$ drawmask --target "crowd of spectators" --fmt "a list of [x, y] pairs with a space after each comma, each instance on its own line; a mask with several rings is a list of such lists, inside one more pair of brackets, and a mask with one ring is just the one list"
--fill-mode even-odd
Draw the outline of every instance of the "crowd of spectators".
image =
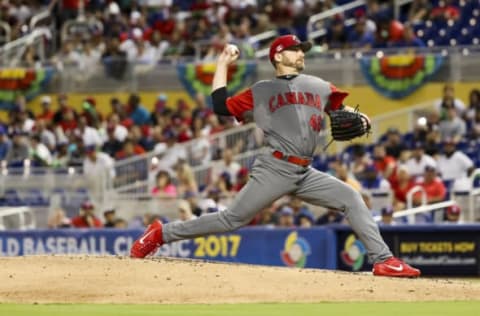
[[[49, 9], [58, 34], [52, 34], [50, 41], [58, 39], [53, 51], [54, 55], [51, 61], [62, 67], [66, 64], [75, 64], [87, 72], [102, 61], [112, 76], [121, 78], [129, 62], [140, 64], [155, 64], [163, 61], [186, 57], [192, 57], [210, 60], [229, 42], [236, 42], [242, 49], [242, 57], [251, 57], [261, 43], [253, 43], [249, 40], [255, 35], [267, 31], [275, 30], [280, 34], [293, 33], [303, 40], [307, 39], [307, 23], [311, 16], [350, 1], [280, 0], [251, 0], [247, 1], [215, 0], [92, 1], [88, 0], [38, 0], [34, 1], [2, 0], [0, 7], [0, 18], [10, 25], [14, 39], [30, 32], [28, 21], [38, 12]], [[359, 50], [393, 47], [425, 47], [430, 38], [424, 28], [430, 28], [431, 24], [452, 25], [461, 20], [467, 0], [455, 1], [451, 0], [433, 1], [416, 0], [402, 7], [400, 16], [395, 20], [393, 1], [369, 0], [366, 5], [334, 16], [314, 25], [314, 29], [326, 28], [326, 34], [314, 40], [316, 44], [328, 50], [353, 48]], [[39, 58], [33, 49], [26, 49], [22, 60], [28, 65], [35, 65]], [[77, 23], [66, 29], [65, 36], [59, 37], [65, 21], [77, 18]], [[479, 35], [477, 30], [473, 28], [468, 36]], [[430, 45], [440, 45], [433, 36]], [[345, 22], [354, 18], [353, 26]], [[468, 22], [458, 26], [469, 27]], [[453, 32], [449, 37], [454, 38]]]
[[[409, 207], [438, 202], [447, 199], [449, 192], [470, 191], [472, 184], [469, 177], [474, 169], [480, 166], [478, 123], [480, 115], [480, 90], [472, 90], [467, 106], [455, 96], [453, 85], [447, 84], [443, 87], [443, 96], [434, 104], [434, 110], [419, 119], [413, 131], [402, 135], [396, 128], [390, 128], [376, 144], [352, 144], [344, 152], [331, 156], [320, 155], [315, 158], [313, 167], [331, 174], [350, 185], [361, 194], [374, 215], [381, 215], [385, 224], [395, 224], [391, 214]], [[163, 116], [155, 125], [147, 111], [141, 111], [147, 125], [136, 125], [131, 119], [121, 120], [113, 126], [108, 120], [119, 115], [113, 112], [104, 119], [90, 121], [80, 114], [86, 121], [84, 130], [101, 135], [95, 124], [111, 126], [104, 133], [114, 140], [119, 151], [115, 154], [110, 153], [107, 138], [97, 137], [101, 143], [97, 146], [106, 152], [97, 152], [94, 146], [82, 144], [83, 140], [96, 139], [96, 137], [86, 138], [73, 129], [72, 134], [86, 151], [86, 169], [91, 169], [94, 174], [99, 174], [98, 160], [104, 164], [116, 158], [120, 159], [160, 147], [159, 151], [170, 165], [159, 164], [152, 174], [154, 181], [151, 191], [152, 198], [179, 199], [178, 220], [207, 213], [224, 210], [227, 203], [248, 181], [249, 170], [234, 159], [235, 150], [227, 147], [221, 151], [221, 155], [213, 159], [207, 183], [197, 183], [191, 165], [178, 153], [182, 139], [178, 138], [181, 134], [173, 132], [182, 124], [170, 123], [166, 125]], [[283, 197], [262, 211], [251, 223], [256, 225], [305, 226], [345, 222], [343, 215], [336, 210], [329, 210], [319, 218], [296, 197]], [[48, 130], [51, 125], [41, 128], [50, 132], [53, 136], [48, 138], [33, 132], [30, 136], [30, 150], [25, 149], [25, 154], [30, 153], [32, 161], [37, 156], [58, 157], [58, 147], [49, 154], [49, 143], [56, 143], [55, 130]], [[157, 143], [147, 142], [140, 132], [139, 137], [132, 137], [132, 131], [144, 130], [146, 126], [151, 129], [165, 127], [169, 137], [177, 136], [171, 144], [159, 137]], [[441, 220], [449, 221], [458, 220], [460, 209], [452, 206], [441, 215]], [[420, 186], [426, 195], [419, 193], [413, 195], [408, 206], [407, 193], [415, 186]], [[377, 196], [392, 195], [391, 203], [386, 204], [375, 203]], [[428, 216], [417, 216], [417, 222], [439, 220]], [[35, 132], [38, 121], [27, 124], [24, 119], [21, 126], [30, 126]], [[96, 157], [97, 163], [90, 167], [92, 156]], [[115, 138], [116, 133], [123, 137], [123, 142]], [[116, 110], [121, 108], [114, 102]], [[56, 129], [64, 129], [61, 124]], [[161, 100], [168, 101], [162, 95]], [[149, 218], [158, 218], [151, 214]], [[114, 126], [120, 128], [117, 132]], [[164, 222], [170, 219], [162, 218]], [[208, 130], [212, 129], [201, 125]]]
[[[19, 96], [16, 108], [10, 112], [9, 122], [0, 122], [0, 158], [3, 166], [9, 168], [24, 167], [27, 160], [30, 167], [49, 167], [54, 168], [81, 167], [86, 175], [96, 176], [105, 171], [110, 177], [115, 178], [114, 162], [153, 151], [158, 154], [157, 162], [149, 172], [152, 182], [151, 197], [189, 200], [193, 215], [198, 216], [202, 213], [226, 208], [222, 203], [235, 195], [248, 180], [248, 170], [233, 158], [238, 152], [237, 146], [213, 147], [208, 136], [235, 126], [232, 120], [214, 115], [201, 97], [197, 97], [197, 104], [191, 107], [181, 100], [174, 106], [170, 105], [166, 95], [160, 94], [152, 112], [147, 111], [139, 95], [132, 94], [125, 103], [115, 98], [111, 98], [111, 112], [104, 116], [96, 110], [96, 101], [92, 97], [84, 99], [81, 111], [75, 111], [65, 94], [59, 94], [55, 102], [48, 96], [42, 97], [42, 112], [35, 116], [26, 108], [24, 99]], [[443, 201], [450, 191], [467, 191], [472, 188], [468, 177], [480, 162], [477, 140], [480, 135], [480, 90], [472, 90], [467, 105], [455, 96], [453, 85], [445, 84], [441, 98], [435, 103], [434, 110], [419, 119], [413, 131], [403, 135], [393, 127], [377, 143], [368, 145], [353, 144], [342, 153], [331, 157], [320, 155], [315, 158], [313, 167], [334, 175], [371, 199], [379, 195], [392, 193], [393, 205], [387, 205], [394, 211], [403, 210], [407, 205], [406, 193], [415, 185], [420, 185], [426, 191], [427, 203]], [[302, 225], [344, 220], [338, 215], [315, 219], [311, 213], [301, 221], [297, 217], [300, 207], [288, 204], [276, 204], [262, 213], [255, 223], [276, 222], [285, 225], [291, 221], [281, 218], [293, 216], [295, 225]], [[191, 167], [211, 164], [211, 170], [205, 183], [198, 183]], [[422, 195], [413, 195], [412, 206], [422, 204]], [[191, 140], [190, 150], [186, 150], [182, 143]], [[196, 200], [202, 202], [196, 206]]]

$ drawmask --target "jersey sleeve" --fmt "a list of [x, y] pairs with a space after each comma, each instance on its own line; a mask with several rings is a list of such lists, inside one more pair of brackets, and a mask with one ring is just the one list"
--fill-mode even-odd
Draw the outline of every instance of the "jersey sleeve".
[[232, 97], [227, 98], [226, 105], [228, 110], [237, 120], [242, 121], [244, 113], [253, 109], [253, 97], [251, 89], [248, 89]]
[[335, 111], [341, 108], [343, 101], [348, 94], [347, 92], [339, 90], [339, 89], [332, 84], [330, 84], [330, 94], [328, 98], [328, 102], [327, 106], [325, 110], [327, 113], [333, 111]]

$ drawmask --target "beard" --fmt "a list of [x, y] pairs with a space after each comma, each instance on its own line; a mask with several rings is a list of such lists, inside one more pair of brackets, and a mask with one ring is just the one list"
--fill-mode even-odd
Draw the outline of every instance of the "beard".
[[304, 61], [304, 59], [298, 59], [294, 61], [292, 61], [288, 60], [283, 63], [283, 65], [289, 67], [294, 68], [298, 71], [300, 72], [300, 71], [304, 70], [305, 66]]

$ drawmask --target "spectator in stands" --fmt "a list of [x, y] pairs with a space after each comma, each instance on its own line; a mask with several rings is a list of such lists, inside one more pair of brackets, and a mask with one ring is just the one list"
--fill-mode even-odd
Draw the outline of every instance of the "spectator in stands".
[[420, 38], [416, 37], [415, 32], [412, 26], [408, 24], [407, 23], [404, 27], [403, 34], [402, 38], [398, 41], [393, 44], [393, 47], [423, 47], [427, 46], [425, 44]]
[[80, 116], [78, 120], [78, 124], [76, 129], [74, 131], [75, 134], [82, 139], [83, 143], [88, 146], [93, 145], [97, 147], [101, 147], [103, 145], [103, 141], [97, 129], [94, 128], [87, 125], [87, 118], [83, 116]]
[[150, 151], [154, 148], [154, 144], [153, 139], [150, 132], [152, 128], [148, 125], [139, 126], [135, 125], [130, 128], [129, 137], [133, 142], [135, 146], [139, 146], [143, 149], [142, 153], [145, 152]]
[[435, 166], [436, 164], [435, 160], [424, 152], [424, 144], [420, 142], [415, 142], [412, 147], [411, 157], [406, 161], [405, 166], [407, 171], [411, 176], [415, 178], [423, 175], [427, 165]]
[[64, 210], [60, 208], [54, 210], [52, 215], [49, 217], [48, 222], [48, 228], [52, 229], [57, 228], [68, 228], [72, 227], [72, 223], [71, 219], [67, 217]]
[[185, 200], [179, 200], [178, 203], [178, 208], [179, 220], [181, 221], [185, 221], [190, 220], [196, 218], [196, 217], [192, 212], [190, 204]]
[[68, 145], [69, 145], [67, 141], [61, 141], [57, 143], [56, 149], [54, 152], [52, 162], [52, 167], [67, 167], [70, 163], [70, 154], [68, 150]]
[[439, 153], [441, 150], [442, 145], [441, 142], [441, 136], [439, 128], [437, 125], [434, 125], [427, 133], [425, 137], [424, 150], [426, 154], [432, 157], [436, 157]]
[[161, 170], [157, 173], [156, 178], [156, 185], [152, 190], [152, 195], [156, 197], [165, 198], [165, 197], [174, 198], [177, 196], [177, 190], [175, 186], [172, 182], [171, 176], [168, 172], [164, 170]]
[[298, 214], [298, 226], [301, 227], [305, 228], [309, 228], [313, 226], [315, 222], [315, 220], [312, 214], [308, 212], [300, 212], [302, 213]]
[[381, 211], [381, 220], [379, 223], [379, 225], [394, 225], [396, 224], [393, 217], [394, 211], [392, 207], [383, 207]]
[[141, 103], [141, 101], [140, 97], [136, 94], [131, 94], [129, 98], [128, 105], [128, 112], [131, 119], [133, 120], [134, 124], [139, 125], [149, 124], [150, 122], [150, 114], [146, 109]]
[[177, 196], [183, 196], [187, 192], [198, 192], [198, 186], [193, 172], [187, 162], [183, 160], [179, 160], [175, 166], [176, 176], [178, 182], [177, 185]]
[[76, 228], [99, 228], [103, 227], [103, 225], [99, 218], [96, 217], [94, 213], [95, 212], [95, 208], [92, 202], [87, 200], [82, 203], [79, 211], [79, 215], [72, 219], [72, 226]]
[[114, 162], [112, 158], [105, 153], [101, 152], [97, 152], [95, 145], [90, 145], [85, 147], [86, 156], [83, 161], [83, 170], [84, 174], [90, 177], [95, 177], [98, 181], [103, 176], [109, 177], [113, 179], [115, 175]]
[[132, 139], [128, 138], [124, 142], [121, 150], [117, 152], [116, 156], [115, 157], [116, 160], [121, 160], [126, 159], [132, 157], [141, 155], [145, 153], [145, 151], [140, 145], [136, 144], [135, 143]]
[[318, 225], [339, 224], [343, 222], [345, 218], [344, 217], [343, 213], [334, 209], [327, 209], [327, 212], [319, 217], [317, 219], [315, 224]]
[[431, 12], [430, 13], [430, 18], [434, 20], [446, 21], [451, 20], [455, 20], [459, 19], [460, 15], [460, 11], [458, 7], [454, 4], [454, 1], [450, 0], [446, 0], [442, 1], [439, 1], [437, 6], [433, 8]]
[[233, 151], [229, 148], [224, 148], [222, 155], [222, 160], [218, 161], [215, 161], [212, 167], [211, 176], [212, 182], [216, 182], [220, 175], [225, 172], [229, 174], [231, 178], [233, 183], [237, 182], [236, 176], [241, 168], [241, 165], [237, 162], [233, 160], [234, 156], [233, 155]]
[[363, 179], [363, 176], [365, 169], [371, 162], [370, 158], [368, 156], [364, 145], [360, 144], [354, 144], [352, 150], [352, 157], [351, 162], [349, 166], [349, 170], [355, 177], [357, 179], [360, 181]]
[[23, 161], [29, 158], [29, 150], [30, 150], [24, 135], [24, 132], [19, 130], [13, 130], [11, 134], [12, 143], [9, 147], [7, 152], [5, 158], [9, 165], [17, 165], [21, 163], [23, 167]]
[[473, 161], [464, 153], [456, 149], [456, 144], [454, 140], [449, 138], [444, 140], [443, 145], [443, 153], [438, 158], [437, 164], [439, 173], [441, 174], [442, 179], [450, 188], [454, 188], [459, 191], [466, 191], [471, 189], [470, 182], [468, 178], [475, 168]]
[[460, 220], [461, 210], [459, 206], [455, 204], [446, 208], [445, 213], [445, 222], [447, 223], [458, 224], [462, 222]]
[[202, 135], [202, 129], [196, 129], [193, 134], [194, 140], [190, 143], [189, 150], [190, 151], [189, 155], [191, 159], [191, 165], [194, 166], [200, 165], [204, 165], [208, 164], [211, 160], [210, 142], [206, 136]]
[[386, 134], [386, 139], [384, 144], [385, 148], [386, 155], [392, 157], [397, 160], [401, 157], [402, 152], [403, 152], [408, 149], [407, 148], [402, 140], [402, 136], [398, 129], [394, 128], [389, 128]]
[[99, 129], [102, 121], [103, 121], [103, 117], [101, 113], [97, 110], [96, 105], [96, 100], [92, 97], [88, 97], [83, 101], [82, 106], [83, 111], [81, 114], [82, 117], [85, 117], [87, 125], [96, 129]]
[[[422, 186], [426, 193], [427, 204], [437, 203], [443, 201], [446, 197], [446, 188], [443, 182], [437, 175], [437, 167], [434, 165], [426, 165], [424, 173], [423, 178], [416, 183], [421, 186]], [[413, 202], [414, 206], [419, 206], [422, 202], [422, 197], [419, 191], [418, 193], [413, 195]]]
[[113, 37], [108, 39], [106, 51], [102, 55], [101, 59], [105, 67], [106, 74], [115, 79], [119, 80], [123, 79], [127, 69], [128, 64], [127, 53], [120, 49], [120, 43], [118, 38]]
[[104, 227], [107, 228], [114, 228], [116, 223], [117, 218], [116, 217], [116, 213], [115, 209], [108, 209], [103, 213], [104, 219]]
[[345, 28], [345, 23], [343, 17], [339, 15], [336, 15], [333, 20], [331, 24], [328, 28], [326, 38], [325, 37], [326, 42], [324, 44], [328, 45], [328, 49], [331, 50], [340, 49], [344, 49], [348, 47], [348, 43], [347, 32]]
[[[57, 102], [58, 100], [58, 109], [55, 113], [53, 119], [53, 123], [62, 125], [64, 131], [68, 129], [73, 129], [77, 126], [72, 127], [68, 124], [66, 122], [74, 121], [75, 123], [78, 118], [78, 115], [74, 109], [68, 104], [68, 96], [62, 93], [58, 95]], [[66, 128], [66, 125], [70, 126], [70, 128]]]
[[198, 194], [194, 192], [190, 191], [188, 191], [184, 193], [184, 197], [183, 198], [189, 203], [193, 214], [198, 217], [199, 216], [203, 213], [203, 209], [200, 206], [198, 199]]
[[471, 121], [475, 118], [476, 114], [476, 113], [480, 112], [480, 90], [478, 89], [474, 89], [470, 91], [469, 98], [469, 103], [468, 108], [463, 118], [467, 121]]
[[307, 215], [312, 217], [313, 219], [313, 215], [306, 204], [299, 198], [293, 195], [292, 195], [287, 205], [293, 210], [294, 222], [295, 225], [300, 225], [300, 215]]
[[249, 171], [246, 167], [242, 167], [237, 173], [236, 180], [236, 182], [233, 187], [233, 191], [235, 192], [239, 192], [247, 182], [249, 178]]
[[114, 137], [120, 142], [124, 142], [128, 135], [128, 130], [125, 126], [121, 124], [120, 120], [120, 116], [116, 113], [115, 113], [110, 116], [109, 120], [109, 124], [113, 125], [114, 127]]
[[385, 48], [393, 46], [401, 40], [402, 40], [404, 31], [404, 26], [398, 21], [392, 18], [387, 12], [382, 12], [377, 15], [376, 20], [377, 28], [375, 36], [375, 40], [373, 46], [375, 48]]
[[162, 155], [158, 163], [158, 167], [169, 171], [172, 170], [179, 160], [187, 160], [187, 154], [184, 147], [176, 142], [176, 135], [173, 129], [168, 128], [164, 130], [163, 135], [165, 142], [156, 144], [154, 149], [157, 154]]
[[476, 140], [479, 136], [480, 138], [480, 111], [476, 111], [475, 115], [471, 123], [470, 139], [474, 139]]
[[408, 16], [408, 21], [411, 23], [418, 23], [427, 20], [431, 11], [432, 7], [431, 1], [427, 0], [414, 0], [410, 5]]
[[455, 97], [455, 90], [453, 84], [444, 84], [443, 91], [443, 95], [441, 99], [437, 100], [434, 104], [436, 110], [440, 115], [440, 119], [442, 120], [446, 118], [446, 110], [452, 106], [457, 110], [458, 117], [459, 115], [461, 118], [466, 108], [464, 102], [459, 99]]
[[367, 17], [363, 15], [358, 17], [357, 18], [356, 23], [353, 31], [349, 33], [348, 38], [348, 42], [351, 46], [351, 48], [356, 49], [366, 50], [370, 49], [373, 45], [375, 38], [374, 32], [367, 27]]
[[410, 175], [406, 166], [399, 166], [396, 172], [396, 181], [392, 182], [393, 198], [393, 209], [396, 211], [405, 209], [407, 197], [407, 193], [415, 186], [415, 181]]
[[46, 125], [46, 121], [42, 119], [37, 119], [35, 123], [34, 132], [39, 135], [40, 139], [40, 141], [51, 151], [49, 152], [54, 152], [54, 151], [56, 147], [56, 139], [54, 133], [48, 129]]
[[396, 166], [396, 159], [391, 156], [387, 155], [386, 150], [384, 144], [378, 143], [374, 146], [373, 153], [374, 165], [377, 171], [386, 179], [391, 182], [394, 181]]
[[7, 136], [7, 132], [4, 126], [0, 125], [0, 161], [1, 161], [7, 158], [6, 157], [10, 147], [11, 147], [11, 143], [8, 137]]
[[38, 167], [45, 167], [50, 165], [52, 161], [52, 156], [49, 150], [41, 141], [40, 135], [35, 134], [30, 137], [30, 156], [33, 166]]
[[293, 209], [288, 206], [284, 206], [279, 209], [278, 225], [276, 226], [286, 228], [293, 227], [295, 226], [294, 221], [294, 213]]
[[361, 182], [362, 188], [370, 193], [381, 194], [390, 192], [391, 186], [389, 182], [383, 177], [381, 173], [378, 172], [374, 164], [369, 164], [365, 169], [363, 178]]
[[16, 125], [16, 126], [26, 133], [31, 133], [34, 127], [35, 123], [35, 122], [29, 115], [29, 111], [22, 106], [21, 106], [16, 109], [17, 114]]
[[122, 142], [121, 142], [115, 138], [115, 125], [112, 124], [108, 124], [106, 129], [107, 133], [107, 138], [105, 142], [103, 143], [102, 148], [102, 152], [104, 152], [108, 154], [108, 155], [112, 157], [116, 157], [116, 154], [121, 150], [123, 146]]
[[48, 123], [50, 123], [53, 119], [55, 114], [51, 108], [51, 105], [52, 101], [50, 96], [45, 95], [41, 97], [40, 104], [41, 102], [42, 112], [38, 115], [37, 116], [37, 120], [43, 120]]
[[465, 121], [460, 118], [457, 113], [456, 109], [452, 105], [446, 109], [446, 119], [442, 120], [439, 125], [439, 130], [442, 141], [448, 138], [452, 138], [455, 142], [459, 142], [462, 138], [462, 137], [466, 135], [466, 125]]
[[355, 178], [350, 175], [346, 166], [342, 161], [340, 157], [336, 157], [336, 159], [332, 161], [329, 165], [333, 172], [335, 177], [336, 177], [340, 180], [348, 184], [353, 188], [358, 191], [362, 190], [361, 189], [361, 185]]

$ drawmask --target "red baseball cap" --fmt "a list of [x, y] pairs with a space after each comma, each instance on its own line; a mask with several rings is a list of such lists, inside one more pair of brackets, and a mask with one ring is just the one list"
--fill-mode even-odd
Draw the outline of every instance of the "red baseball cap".
[[293, 35], [284, 35], [275, 39], [270, 46], [269, 57], [271, 62], [273, 62], [275, 54], [291, 48], [300, 48], [304, 52], [309, 51], [312, 47], [312, 43], [308, 41], [302, 42], [299, 40], [297, 36]]

